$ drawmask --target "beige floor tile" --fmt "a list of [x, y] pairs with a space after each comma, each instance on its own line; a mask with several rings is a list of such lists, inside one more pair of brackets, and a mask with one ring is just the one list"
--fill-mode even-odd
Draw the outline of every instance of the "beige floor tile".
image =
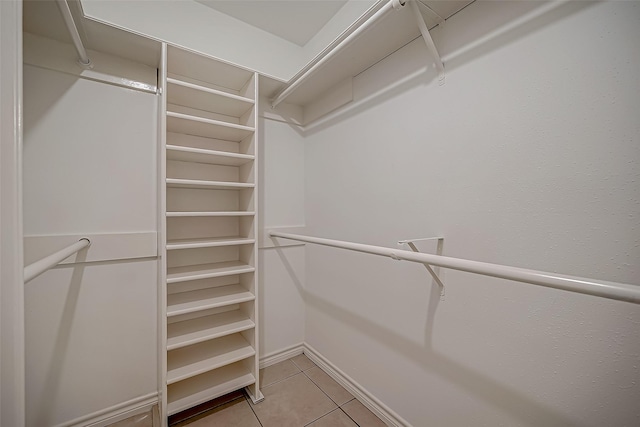
[[380, 419], [361, 403], [355, 399], [340, 407], [350, 417], [361, 427], [386, 427], [386, 424], [380, 420]]
[[289, 360], [284, 361], [260, 370], [260, 381], [261, 388], [263, 388], [278, 381], [282, 380], [301, 372], [301, 371], [294, 363]]
[[339, 406], [343, 405], [354, 398], [349, 392], [318, 367], [314, 367], [305, 371], [306, 375], [325, 393]]
[[216, 427], [220, 426], [231, 427], [260, 427], [260, 424], [248, 403], [243, 397], [216, 408], [211, 411], [179, 424], [178, 427]]
[[312, 368], [316, 366], [306, 355], [302, 354], [299, 355], [294, 357], [290, 359], [289, 360], [293, 361], [302, 371]]
[[302, 372], [289, 378], [262, 389], [265, 399], [260, 403], [251, 405], [263, 427], [301, 427], [319, 418], [338, 407], [313, 383]]
[[358, 427], [341, 409], [337, 409], [308, 425], [307, 427]]

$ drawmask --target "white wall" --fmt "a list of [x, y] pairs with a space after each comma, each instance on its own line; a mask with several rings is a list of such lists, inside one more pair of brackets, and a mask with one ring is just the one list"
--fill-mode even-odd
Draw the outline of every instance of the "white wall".
[[[261, 299], [260, 304], [261, 338], [260, 356], [264, 357], [304, 342], [304, 324], [305, 314], [304, 291], [304, 247], [299, 246], [280, 248], [260, 248], [259, 253], [261, 271], [259, 282]], [[304, 145], [302, 136], [285, 123], [261, 117], [259, 126], [260, 130], [260, 210], [261, 220], [260, 229], [264, 230], [273, 227], [304, 225]]]
[[[89, 18], [153, 38], [200, 52], [280, 80], [286, 81], [290, 79], [365, 12], [378, 0], [349, 0], [307, 44], [303, 47], [213, 9], [191, 0], [167, 0], [156, 2], [137, 0], [116, 1], [94, 0], [82, 0], [83, 13]], [[286, 19], [297, 19], [294, 13]]]
[[[635, 41], [640, 39], [640, 4], [625, 2], [599, 3], [570, 2], [506, 31], [491, 33], [493, 26], [545, 5], [519, 2], [476, 2], [449, 20], [435, 36], [447, 67], [446, 86], [438, 86], [433, 69], [401, 84], [308, 135], [305, 140], [306, 222], [311, 235], [394, 247], [398, 239], [445, 236], [444, 255], [629, 283], [640, 284], [640, 121], [640, 60]], [[640, 415], [640, 306], [445, 270], [446, 299], [440, 302], [423, 266], [334, 249], [306, 245], [306, 341], [412, 425], [461, 426], [636, 426]], [[421, 68], [427, 53], [419, 39], [354, 79], [354, 90], [360, 99]]]
[[[55, 235], [136, 232], [157, 232], [156, 120], [157, 116], [156, 96], [31, 66], [24, 65], [24, 235]], [[86, 416], [157, 392], [157, 258], [150, 258], [70, 264], [48, 271], [25, 286], [27, 426], [55, 425]], [[81, 251], [76, 260], [83, 260]]]

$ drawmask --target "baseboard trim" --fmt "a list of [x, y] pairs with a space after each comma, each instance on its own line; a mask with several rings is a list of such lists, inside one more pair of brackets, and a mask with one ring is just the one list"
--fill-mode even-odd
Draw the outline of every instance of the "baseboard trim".
[[158, 404], [158, 393], [154, 392], [104, 409], [75, 419], [58, 425], [55, 427], [103, 427], [133, 416], [149, 411], [156, 404]]
[[260, 369], [262, 369], [275, 364], [289, 359], [303, 353], [304, 349], [304, 343], [300, 343], [295, 345], [284, 348], [284, 349], [273, 352], [260, 358], [260, 364], [259, 362]]
[[338, 368], [309, 344], [305, 343], [303, 345], [304, 349], [303, 353], [331, 377], [348, 391], [358, 400], [389, 426], [394, 427], [412, 427], [409, 423], [379, 400], [353, 379]]

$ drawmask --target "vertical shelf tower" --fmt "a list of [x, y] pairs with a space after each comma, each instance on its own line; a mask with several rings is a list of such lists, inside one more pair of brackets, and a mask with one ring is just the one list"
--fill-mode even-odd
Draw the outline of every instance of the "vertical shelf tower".
[[233, 391], [245, 387], [254, 403], [263, 399], [259, 388], [257, 256], [257, 111], [258, 77], [256, 73], [167, 45], [163, 49], [164, 67], [161, 71], [161, 85], [164, 95], [161, 100], [161, 178], [164, 187], [160, 198], [163, 258], [161, 275], [166, 287], [162, 291], [162, 337], [163, 355], [162, 382], [166, 387], [163, 397], [164, 415], [169, 416]]

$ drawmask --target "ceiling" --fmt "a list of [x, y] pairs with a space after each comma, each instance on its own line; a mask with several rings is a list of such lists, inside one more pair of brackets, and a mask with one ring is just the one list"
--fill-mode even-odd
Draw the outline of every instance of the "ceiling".
[[224, 0], [195, 0], [195, 1], [253, 26], [259, 28], [300, 46], [304, 46], [347, 2], [346, 0]]
[[[261, 29], [298, 45], [303, 46], [317, 34], [349, 0], [194, 0], [197, 2], [253, 26]], [[429, 27], [431, 28], [469, 4], [473, 0], [418, 0], [421, 10]]]

